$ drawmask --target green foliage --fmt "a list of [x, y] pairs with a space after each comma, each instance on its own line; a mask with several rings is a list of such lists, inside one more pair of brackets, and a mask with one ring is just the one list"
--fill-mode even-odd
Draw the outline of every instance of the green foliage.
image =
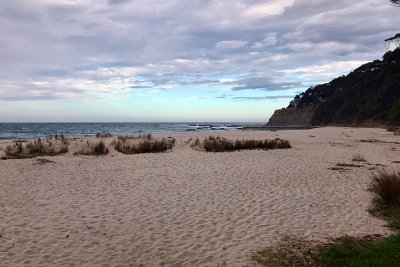
[[317, 260], [322, 266], [332, 267], [335, 266], [350, 266], [354, 267], [361, 266], [365, 267], [369, 266], [374, 267], [400, 266], [400, 235], [396, 234], [383, 241], [368, 243], [365, 244], [349, 237], [344, 237], [337, 243], [331, 245], [322, 250]]
[[358, 68], [346, 76], [339, 77], [328, 83], [309, 88], [307, 91], [299, 95], [290, 103], [289, 107], [301, 107], [310, 105], [314, 105], [317, 107], [312, 120], [312, 124], [316, 125], [339, 124], [358, 124], [367, 121], [373, 121], [393, 125], [400, 125], [400, 47], [395, 50], [387, 52], [383, 57], [382, 61], [378, 60], [368, 63]]

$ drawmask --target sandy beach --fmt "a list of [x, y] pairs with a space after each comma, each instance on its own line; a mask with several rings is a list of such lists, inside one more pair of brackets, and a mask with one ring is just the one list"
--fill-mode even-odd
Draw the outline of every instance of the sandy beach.
[[[112, 150], [110, 155], [97, 157], [67, 154], [53, 157], [40, 157], [54, 162], [43, 163], [35, 159], [0, 160], [0, 266], [256, 266], [250, 259], [253, 252], [272, 244], [283, 235], [294, 235], [313, 240], [323, 240], [344, 235], [360, 236], [370, 234], [390, 234], [384, 221], [370, 215], [367, 210], [371, 203], [372, 194], [367, 190], [372, 174], [380, 168], [400, 169], [400, 137], [383, 129], [326, 127], [308, 130], [271, 131], [242, 131], [211, 133], [232, 139], [240, 138], [261, 139], [278, 137], [289, 140], [292, 145], [292, 149], [243, 151], [224, 153], [210, 153], [193, 150], [186, 141], [191, 138], [205, 138], [209, 133], [190, 133], [167, 135], [177, 139], [177, 145], [170, 152], [153, 154], [124, 155]], [[354, 162], [353, 157], [363, 157], [367, 162]], [[356, 166], [337, 166], [338, 162]], [[5, 147], [5, 141], [0, 146]]]

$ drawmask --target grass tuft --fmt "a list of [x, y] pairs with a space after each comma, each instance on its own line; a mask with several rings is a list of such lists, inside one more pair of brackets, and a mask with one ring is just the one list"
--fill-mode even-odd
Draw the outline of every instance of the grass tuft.
[[101, 141], [94, 144], [95, 145], [90, 145], [90, 143], [88, 142], [86, 143], [86, 147], [75, 153], [75, 155], [91, 155], [95, 156], [106, 155], [109, 153], [109, 149], [108, 149], [103, 141]]
[[18, 159], [33, 158], [39, 156], [55, 156], [61, 154], [68, 153], [68, 142], [66, 139], [62, 139], [56, 150], [55, 146], [52, 143], [48, 141], [45, 142], [40, 138], [34, 140], [23, 145], [23, 142], [19, 141], [15, 141], [13, 145], [8, 145], [4, 151], [6, 155], [2, 157], [3, 160], [12, 159]]
[[373, 176], [372, 182], [370, 185], [369, 190], [375, 194], [375, 200], [378, 205], [382, 205], [392, 207], [400, 208], [400, 172], [390, 172], [383, 170], [381, 170]]
[[203, 149], [207, 152], [228, 152], [240, 150], [247, 150], [245, 149], [251, 150], [260, 149], [264, 150], [275, 149], [282, 149], [291, 148], [289, 141], [277, 138], [276, 139], [254, 140], [255, 139], [249, 140], [239, 140], [233, 141], [225, 138], [210, 136], [206, 138], [201, 142], [197, 139], [193, 144], [192, 142], [192, 147], [198, 146]]
[[109, 153], [109, 151], [107, 147], [106, 149], [105, 143], [102, 141], [99, 142], [92, 147], [92, 150], [93, 154], [98, 155], [105, 155]]
[[140, 135], [136, 137], [131, 136], [127, 137], [119, 137], [113, 141], [114, 147], [116, 150], [124, 154], [130, 154], [151, 153], [157, 153], [167, 151], [168, 149], [172, 149], [175, 145], [176, 141], [174, 138], [167, 138], [157, 139], [153, 138], [151, 134], [145, 135]]
[[400, 231], [400, 172], [390, 172], [382, 170], [375, 174], [368, 190], [374, 193], [374, 203], [373, 207], [369, 210], [371, 214], [382, 218], [388, 221], [388, 226], [395, 230]]

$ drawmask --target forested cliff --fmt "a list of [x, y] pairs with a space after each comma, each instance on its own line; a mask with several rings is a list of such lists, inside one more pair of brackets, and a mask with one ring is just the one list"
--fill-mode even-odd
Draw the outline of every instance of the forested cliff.
[[269, 121], [268, 125], [272, 126], [293, 124], [310, 125], [327, 125], [331, 124], [356, 125], [366, 122], [373, 122], [391, 125], [400, 125], [400, 47], [393, 51], [389, 51], [384, 55], [382, 60], [377, 60], [363, 65], [353, 71], [347, 75], [339, 77], [328, 83], [315, 86], [310, 88], [303, 93], [297, 96], [292, 100], [287, 108], [276, 111]]

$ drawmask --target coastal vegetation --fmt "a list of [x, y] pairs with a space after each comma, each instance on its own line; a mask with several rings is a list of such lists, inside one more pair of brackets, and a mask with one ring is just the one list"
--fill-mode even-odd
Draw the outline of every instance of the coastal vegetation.
[[291, 148], [289, 141], [277, 138], [276, 139], [254, 140], [255, 139], [248, 140], [242, 139], [244, 140], [231, 140], [217, 136], [218, 137], [212, 136], [207, 137], [209, 138], [205, 138], [201, 143], [197, 138], [192, 145], [192, 147], [199, 147], [207, 152], [228, 152], [240, 150], [251, 150], [260, 149], [264, 150], [277, 149], [282, 149]]
[[373, 175], [369, 190], [374, 194], [373, 207], [369, 210], [372, 214], [382, 217], [388, 221], [388, 226], [397, 232], [386, 239], [380, 236], [367, 236], [358, 238], [347, 236], [342, 237], [326, 244], [321, 244], [293, 237], [286, 237], [276, 244], [263, 250], [257, 252], [253, 255], [252, 260], [257, 262], [262, 266], [324, 266], [328, 267], [343, 266], [355, 267], [368, 266], [384, 267], [389, 266], [398, 266], [400, 259], [400, 172], [390, 172], [382, 170]]
[[109, 152], [109, 150], [103, 140], [92, 145], [89, 144], [89, 142], [87, 142], [87, 147], [83, 148], [74, 154], [77, 155], [95, 155], [93, 156], [107, 155]]
[[59, 141], [42, 140], [41, 137], [30, 142], [16, 141], [11, 145], [6, 146], [4, 151], [6, 155], [2, 157], [3, 160], [10, 159], [16, 159], [33, 158], [39, 156], [53, 156], [63, 154], [68, 152], [68, 143], [63, 139]]
[[[166, 151], [173, 148], [176, 143], [176, 139], [171, 137], [163, 138], [159, 139], [155, 138], [150, 134], [142, 134], [140, 135], [131, 135], [119, 136], [110, 142], [107, 142], [102, 140], [94, 143], [88, 140], [83, 144], [84, 140], [80, 140], [81, 146], [76, 149], [72, 148], [74, 155], [90, 155], [97, 156], [110, 154], [110, 145], [117, 151], [124, 154], [156, 153]], [[0, 158], [4, 160], [11, 159], [18, 159], [33, 158], [39, 156], [54, 156], [66, 153], [69, 151], [69, 140], [63, 137], [57, 136], [50, 136], [44, 140], [40, 138], [34, 140], [30, 142], [23, 140], [18, 140], [7, 146], [3, 149], [5, 154]], [[98, 133], [95, 138], [109, 138], [113, 136], [108, 133]], [[77, 147], [79, 143], [75, 142], [75, 146]]]
[[168, 149], [172, 149], [175, 145], [176, 141], [174, 138], [163, 138], [159, 139], [153, 138], [151, 134], [135, 136], [120, 136], [115, 140], [113, 142], [115, 150], [119, 151], [120, 153], [127, 154], [153, 153], [157, 153], [167, 151]]
[[287, 110], [290, 116], [279, 118], [282, 113], [282, 109], [278, 112], [269, 120], [272, 122], [287, 120], [299, 117], [306, 116], [312, 125], [361, 125], [359, 124], [387, 125], [395, 129], [400, 126], [400, 46], [393, 51], [389, 51], [384, 55], [382, 60], [377, 60], [363, 65], [353, 71], [347, 75], [336, 78], [328, 83], [315, 86], [298, 95], [292, 100], [287, 108], [283, 110]]

